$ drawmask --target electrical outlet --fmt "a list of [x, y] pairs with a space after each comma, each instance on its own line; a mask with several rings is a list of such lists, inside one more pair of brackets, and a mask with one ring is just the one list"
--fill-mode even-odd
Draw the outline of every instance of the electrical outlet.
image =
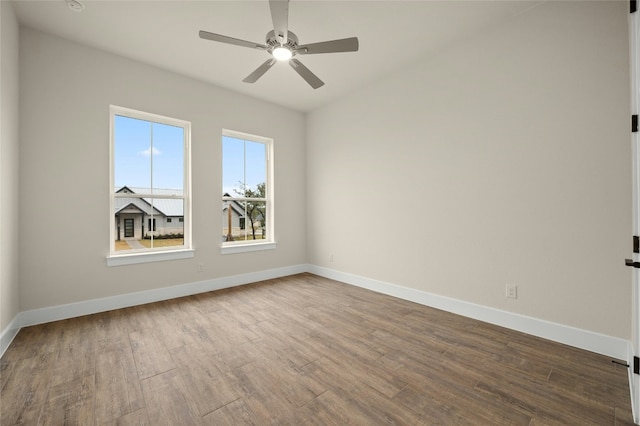
[[331, 254], [329, 256], [329, 262], [332, 262], [330, 263], [334, 262], [334, 256], [335, 255]]
[[200, 263], [199, 265], [198, 263], [198, 272], [204, 272], [205, 268], [204, 269], [204, 264]]
[[506, 284], [506, 297], [509, 298], [513, 299], [517, 299], [517, 285]]

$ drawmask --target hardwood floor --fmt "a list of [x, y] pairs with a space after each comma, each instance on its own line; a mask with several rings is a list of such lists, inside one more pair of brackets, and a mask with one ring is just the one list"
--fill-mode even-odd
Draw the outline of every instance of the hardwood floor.
[[519, 424], [632, 425], [626, 367], [615, 364], [609, 358], [311, 275], [303, 274], [230, 289], [40, 325], [22, 329], [1, 359], [0, 424], [87, 425], [234, 425], [238, 424], [319, 425]]

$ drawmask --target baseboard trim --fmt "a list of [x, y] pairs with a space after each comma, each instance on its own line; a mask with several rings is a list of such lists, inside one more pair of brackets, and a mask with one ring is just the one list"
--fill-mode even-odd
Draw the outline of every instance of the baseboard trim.
[[455, 299], [372, 279], [319, 266], [309, 265], [308, 272], [324, 277], [417, 303], [522, 332], [607, 356], [620, 360], [627, 360], [630, 341], [573, 327], [497, 309]]
[[307, 265], [302, 264], [212, 279], [179, 285], [97, 299], [90, 300], [74, 303], [24, 311], [19, 314], [20, 327], [24, 327], [49, 322], [139, 305], [150, 303], [217, 290], [238, 286], [260, 281], [306, 272]]
[[21, 327], [19, 320], [19, 314], [17, 314], [5, 329], [0, 332], [0, 357], [2, 357], [9, 346], [19, 331]]
[[630, 341], [539, 319], [492, 308], [364, 277], [314, 265], [300, 264], [290, 266], [231, 276], [138, 292], [20, 312], [0, 334], [0, 357], [4, 353], [18, 332], [23, 327], [133, 306], [218, 290], [281, 277], [307, 272], [399, 298], [519, 331], [621, 360], [633, 360], [629, 353]]

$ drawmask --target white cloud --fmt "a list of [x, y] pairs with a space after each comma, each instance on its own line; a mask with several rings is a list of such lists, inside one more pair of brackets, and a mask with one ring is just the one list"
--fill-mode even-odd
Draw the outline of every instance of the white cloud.
[[148, 157], [152, 154], [150, 153], [153, 152], [153, 156], [157, 156], [162, 154], [161, 151], [154, 147], [152, 149], [151, 147], [147, 149], [139, 152], [139, 154], [143, 156]]

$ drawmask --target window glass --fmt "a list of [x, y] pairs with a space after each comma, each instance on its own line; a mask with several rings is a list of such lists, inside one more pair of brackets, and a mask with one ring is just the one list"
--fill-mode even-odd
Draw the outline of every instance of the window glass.
[[229, 131], [223, 133], [222, 144], [223, 193], [222, 198], [222, 237], [223, 245], [251, 244], [259, 242], [273, 242], [273, 215], [270, 211], [273, 187], [269, 177], [269, 153], [272, 148], [272, 140], [267, 138], [242, 134]]
[[190, 237], [187, 226], [190, 213], [189, 208], [188, 162], [190, 123], [179, 120], [112, 106], [112, 136], [111, 140], [112, 158], [112, 224], [111, 229], [112, 253], [122, 254], [160, 249], [189, 248]]

